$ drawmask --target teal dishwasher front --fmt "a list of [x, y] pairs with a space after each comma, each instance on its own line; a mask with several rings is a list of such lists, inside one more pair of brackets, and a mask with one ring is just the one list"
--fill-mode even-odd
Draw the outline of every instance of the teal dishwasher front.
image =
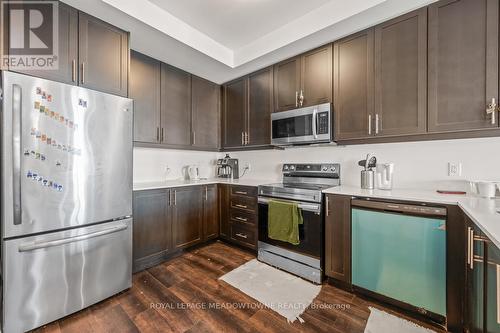
[[429, 312], [446, 317], [446, 209], [442, 208], [412, 205], [388, 203], [354, 199], [352, 205], [352, 284], [374, 293], [382, 295], [394, 300], [408, 304], [423, 313]]

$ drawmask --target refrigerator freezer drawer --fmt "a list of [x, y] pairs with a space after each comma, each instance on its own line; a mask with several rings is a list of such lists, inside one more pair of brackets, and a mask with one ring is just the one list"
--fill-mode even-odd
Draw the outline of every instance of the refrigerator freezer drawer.
[[4, 282], [3, 327], [5, 333], [27, 331], [77, 311], [131, 287], [132, 229], [132, 218], [43, 235], [4, 241], [3, 246], [4, 268]]

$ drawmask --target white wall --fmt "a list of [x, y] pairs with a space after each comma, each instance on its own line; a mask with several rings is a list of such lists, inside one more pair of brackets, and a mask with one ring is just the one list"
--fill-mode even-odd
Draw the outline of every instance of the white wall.
[[[465, 180], [469, 179], [500, 180], [500, 138], [473, 139], [403, 143], [372, 144], [368, 145], [315, 147], [294, 148], [282, 150], [239, 152], [230, 154], [240, 159], [240, 166], [243, 167], [247, 162], [251, 163], [251, 171], [247, 177], [252, 178], [268, 178], [279, 179], [281, 164], [289, 162], [302, 163], [317, 163], [336, 162], [341, 163], [341, 180], [343, 184], [356, 186], [360, 186], [360, 169], [357, 162], [365, 157], [367, 153], [374, 153], [379, 162], [395, 162], [395, 179], [394, 186], [401, 188], [420, 188], [431, 189], [442, 188], [465, 189]], [[448, 168], [448, 162], [461, 162], [463, 166], [462, 176], [454, 178], [447, 176]]]
[[[134, 182], [143, 182], [152, 181], [171, 180], [178, 179], [183, 177], [183, 168], [188, 165], [197, 164], [200, 168], [200, 177], [213, 177], [215, 173], [215, 164], [217, 157], [217, 152], [201, 152], [181, 150], [158, 149], [146, 148], [134, 148], [134, 173], [133, 178]], [[167, 172], [167, 167], [170, 168], [170, 172]]]
[[[500, 180], [500, 138], [482, 138], [476, 139], [379, 144], [344, 146], [290, 148], [285, 150], [273, 150], [238, 152], [231, 153], [231, 157], [239, 157], [241, 169], [247, 162], [251, 164], [251, 171], [244, 177], [256, 179], [280, 180], [281, 164], [286, 163], [307, 163], [336, 162], [341, 163], [341, 172], [342, 184], [360, 186], [359, 173], [361, 169], [356, 163], [365, 157], [367, 153], [374, 153], [380, 162], [395, 162], [395, 187], [404, 188], [422, 188], [431, 189], [442, 188], [465, 189], [465, 180], [471, 179]], [[222, 153], [156, 149], [134, 148], [134, 181], [149, 181], [169, 179], [176, 179], [182, 177], [182, 167], [191, 164], [199, 164], [202, 177], [213, 177], [215, 173], [215, 161], [217, 157], [223, 157]], [[447, 162], [461, 162], [463, 166], [462, 177], [452, 178], [447, 176]], [[170, 175], [166, 173], [167, 164], [171, 169]]]

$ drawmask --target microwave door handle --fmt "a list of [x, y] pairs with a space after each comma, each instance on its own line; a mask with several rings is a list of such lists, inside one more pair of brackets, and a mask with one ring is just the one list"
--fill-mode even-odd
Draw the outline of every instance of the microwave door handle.
[[319, 138], [318, 137], [317, 132], [317, 109], [315, 108], [313, 109], [312, 118], [312, 130], [314, 138], [315, 139]]
[[14, 84], [12, 87], [12, 135], [13, 133], [12, 141], [12, 153], [13, 189], [13, 225], [19, 225], [22, 223], [21, 212], [22, 214], [21, 208], [21, 160], [22, 134], [22, 89], [20, 85]]

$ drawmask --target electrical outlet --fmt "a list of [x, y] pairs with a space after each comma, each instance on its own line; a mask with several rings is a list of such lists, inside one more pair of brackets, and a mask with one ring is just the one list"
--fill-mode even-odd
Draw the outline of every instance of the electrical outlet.
[[245, 167], [243, 167], [249, 171], [251, 171], [251, 164], [247, 162], [246, 164], [245, 162]]
[[448, 176], [453, 177], [458, 177], [462, 175], [462, 163], [458, 163], [450, 162], [448, 164]]

